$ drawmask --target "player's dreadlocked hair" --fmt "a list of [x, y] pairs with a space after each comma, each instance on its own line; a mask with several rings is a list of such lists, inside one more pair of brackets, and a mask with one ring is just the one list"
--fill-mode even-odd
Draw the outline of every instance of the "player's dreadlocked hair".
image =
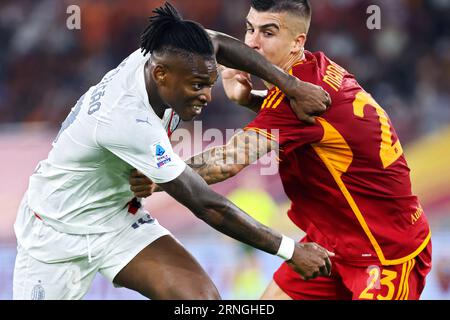
[[251, 0], [251, 7], [260, 12], [274, 12], [278, 13], [283, 12], [287, 12], [292, 13], [304, 19], [305, 19], [305, 23], [306, 31], [308, 31], [311, 19], [312, 10], [310, 5], [309, 0]]
[[167, 2], [162, 6], [151, 11], [156, 15], [149, 17], [149, 24], [146, 28], [141, 36], [141, 50], [144, 54], [156, 52], [169, 51], [180, 53], [193, 53], [205, 56], [214, 56], [214, 48], [210, 38], [204, 28], [199, 24], [193, 21], [184, 20], [178, 12], [170, 3]]

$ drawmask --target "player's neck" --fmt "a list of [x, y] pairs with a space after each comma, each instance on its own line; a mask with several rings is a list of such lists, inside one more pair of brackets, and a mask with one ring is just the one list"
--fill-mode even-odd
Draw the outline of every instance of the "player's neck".
[[155, 82], [153, 80], [149, 75], [150, 70], [149, 72], [148, 62], [144, 66], [145, 84], [146, 90], [149, 102], [151, 107], [154, 111], [158, 117], [162, 119], [167, 108], [164, 102], [158, 93], [157, 87]]
[[294, 65], [306, 59], [305, 58], [304, 50], [303, 50], [297, 54], [290, 57], [282, 67], [282, 69], [286, 72], [290, 72], [290, 71]]
[[[289, 73], [294, 65], [306, 59], [306, 57], [304, 53], [304, 50], [302, 50], [302, 52], [289, 58], [289, 59], [284, 65], [280, 66], [285, 72]], [[271, 89], [275, 86], [271, 84], [264, 81], [263, 81], [265, 85], [268, 89]]]

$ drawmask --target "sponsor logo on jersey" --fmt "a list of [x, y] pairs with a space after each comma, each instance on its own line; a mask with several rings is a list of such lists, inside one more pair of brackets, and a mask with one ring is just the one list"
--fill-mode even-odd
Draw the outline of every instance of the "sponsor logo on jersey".
[[163, 156], [165, 157], [161, 157], [163, 158], [159, 160], [157, 163], [158, 168], [160, 168], [167, 164], [171, 162], [171, 158], [167, 156]]
[[159, 142], [153, 146], [154, 154], [155, 154], [157, 167], [160, 168], [167, 164], [171, 162], [171, 158], [170, 157], [166, 152], [166, 151]]
[[141, 119], [136, 119], [136, 123], [144, 123], [149, 125], [152, 126], [152, 125], [149, 121], [148, 116], [145, 120]]

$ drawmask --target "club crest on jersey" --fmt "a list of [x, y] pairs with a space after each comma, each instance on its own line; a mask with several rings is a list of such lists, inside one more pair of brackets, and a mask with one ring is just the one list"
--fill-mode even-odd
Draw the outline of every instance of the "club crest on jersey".
[[165, 153], [167, 152], [166, 151], [159, 142], [158, 144], [153, 145], [153, 150], [156, 160], [157, 167], [160, 168], [167, 164], [171, 162], [171, 159], [169, 155]]

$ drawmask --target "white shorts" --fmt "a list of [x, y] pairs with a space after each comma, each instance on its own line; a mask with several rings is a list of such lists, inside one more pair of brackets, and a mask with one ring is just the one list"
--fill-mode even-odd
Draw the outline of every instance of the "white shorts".
[[15, 225], [20, 224], [21, 233], [18, 237], [18, 251], [15, 263], [13, 286], [13, 299], [26, 300], [32, 299], [37, 300], [48, 299], [52, 300], [71, 299], [81, 299], [88, 291], [97, 272], [99, 272], [112, 282], [117, 274], [141, 251], [147, 246], [161, 237], [171, 233], [163, 227], [143, 209], [138, 210], [133, 223], [117, 231], [109, 233], [89, 235], [75, 235], [63, 233], [57, 231], [35, 216], [26, 203], [22, 203]]

